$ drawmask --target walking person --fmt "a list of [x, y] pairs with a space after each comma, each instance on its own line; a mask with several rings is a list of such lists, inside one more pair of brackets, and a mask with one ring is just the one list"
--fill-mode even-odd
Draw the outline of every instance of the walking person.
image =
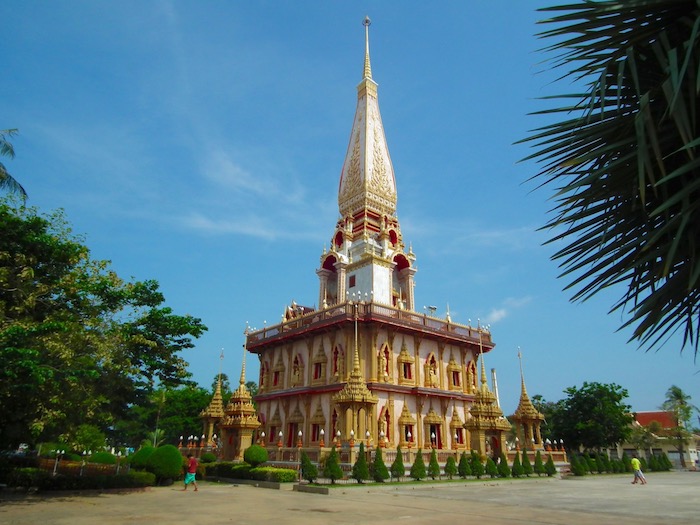
[[196, 481], [196, 473], [198, 464], [197, 460], [191, 453], [187, 455], [188, 459], [187, 471], [185, 475], [184, 482], [184, 486], [183, 491], [186, 491], [191, 482], [194, 486], [194, 491], [198, 491], [198, 487]]
[[631, 465], [633, 469], [634, 473], [634, 479], [632, 484], [637, 484], [638, 480], [643, 485], [647, 483], [646, 479], [641, 469], [641, 463], [639, 459], [634, 454], [631, 460]]

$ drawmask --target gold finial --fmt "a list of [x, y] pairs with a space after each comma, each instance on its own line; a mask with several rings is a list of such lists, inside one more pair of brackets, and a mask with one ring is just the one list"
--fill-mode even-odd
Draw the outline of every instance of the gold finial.
[[369, 48], [369, 26], [371, 25], [371, 21], [367, 15], [363, 20], [363, 24], [365, 28], [366, 44], [366, 49], [364, 65], [363, 78], [372, 78], [370, 61]]
[[522, 360], [522, 354], [519, 346], [518, 349], [518, 354], [517, 354], [519, 359], [521, 380], [521, 393], [525, 395], [527, 395], [526, 393], [526, 389], [524, 379]]

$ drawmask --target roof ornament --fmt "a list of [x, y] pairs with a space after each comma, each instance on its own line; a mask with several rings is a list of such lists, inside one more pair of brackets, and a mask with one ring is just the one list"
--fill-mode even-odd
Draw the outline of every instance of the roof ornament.
[[369, 27], [371, 23], [370, 17], [366, 16], [363, 21], [363, 24], [365, 28], [366, 44], [366, 49], [364, 65], [363, 78], [372, 78], [370, 61], [369, 48]]

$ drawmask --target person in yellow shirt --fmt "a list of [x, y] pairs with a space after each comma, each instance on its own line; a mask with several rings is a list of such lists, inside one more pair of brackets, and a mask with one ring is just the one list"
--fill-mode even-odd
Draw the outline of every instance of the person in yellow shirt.
[[631, 460], [631, 465], [633, 469], [634, 473], [634, 479], [632, 484], [637, 484], [638, 480], [642, 485], [647, 483], [646, 479], [641, 469], [641, 463], [639, 459], [634, 455]]

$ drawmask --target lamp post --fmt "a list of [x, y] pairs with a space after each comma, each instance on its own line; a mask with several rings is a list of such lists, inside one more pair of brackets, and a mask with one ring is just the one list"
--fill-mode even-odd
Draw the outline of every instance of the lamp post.
[[349, 443], [351, 450], [354, 446], [354, 431], [352, 428], [350, 431], [350, 438]]
[[436, 447], [436, 442], [435, 444], [436, 436], [434, 432], [432, 433], [431, 434], [431, 449], [435, 449]]
[[119, 451], [118, 450], [117, 455], [116, 473], [118, 476], [120, 469], [121, 455], [121, 451]]
[[300, 429], [298, 432], [298, 439], [297, 443], [298, 453], [298, 464], [299, 480], [300, 482], [302, 478], [301, 467], [301, 459], [302, 437], [302, 432]]
[[455, 449], [456, 450], [458, 448], [459, 438], [457, 431], [455, 431], [453, 445], [453, 449]]
[[370, 447], [370, 432], [368, 429], [365, 434], [366, 440], [366, 446], [368, 450]]
[[548, 437], [545, 441], [545, 447], [546, 451], [551, 451], [551, 442], [549, 438]]
[[535, 437], [531, 438], [532, 446], [533, 454], [535, 451], [535, 438], [533, 438]]
[[179, 442], [178, 447], [180, 449], [182, 449], [183, 446], [182, 441], [183, 443], [183, 438], [182, 434], [179, 438]]
[[407, 447], [410, 449], [412, 446], [412, 435], [410, 431], [408, 431], [406, 435], [407, 439]]
[[65, 450], [57, 450], [56, 453], [56, 457], [53, 472], [53, 476], [56, 476], [58, 467], [61, 457], [65, 452]]
[[260, 434], [259, 444], [262, 446], [265, 446], [265, 437], [266, 435], [264, 431], [263, 430]]
[[380, 430], [379, 440], [379, 444], [380, 448], [382, 448], [386, 447], [385, 434], [383, 430], [381, 432]]
[[325, 444], [324, 439], [325, 433], [324, 429], [321, 429], [320, 432], [320, 437], [319, 446], [320, 448], [324, 448]]
[[341, 432], [339, 429], [336, 434], [336, 448], [340, 449], [341, 447]]
[[515, 448], [518, 453], [520, 449], [519, 446], [519, 439], [516, 435], [515, 440]]

